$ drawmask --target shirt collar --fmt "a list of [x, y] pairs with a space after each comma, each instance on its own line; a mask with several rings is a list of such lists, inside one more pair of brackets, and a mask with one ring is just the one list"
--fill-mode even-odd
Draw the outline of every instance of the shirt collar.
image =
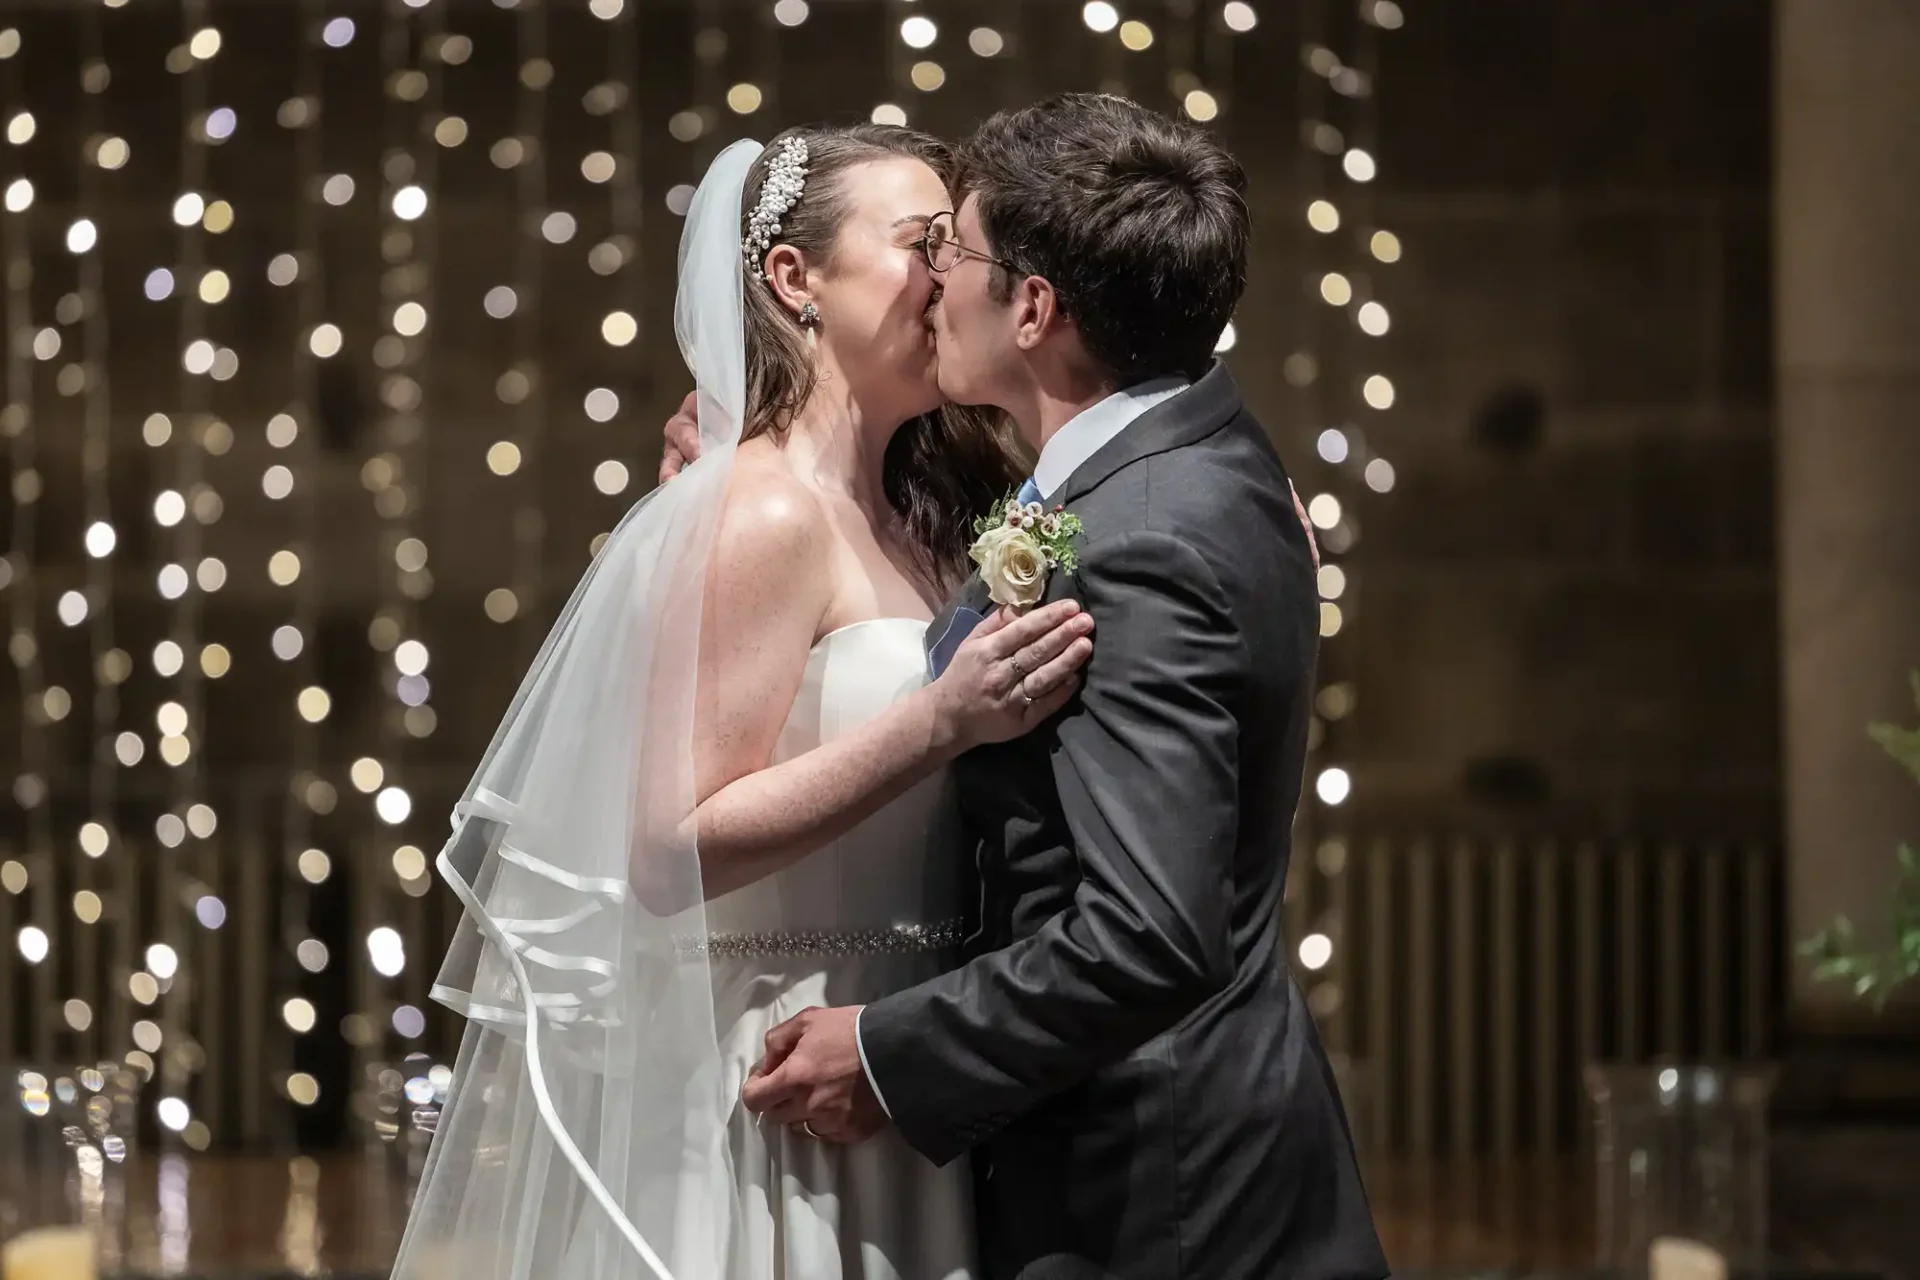
[[1138, 417], [1191, 385], [1185, 377], [1173, 376], [1149, 380], [1114, 393], [1087, 408], [1065, 423], [1044, 445], [1036, 466], [1034, 480], [1044, 500], [1059, 490], [1079, 467], [1119, 434]]

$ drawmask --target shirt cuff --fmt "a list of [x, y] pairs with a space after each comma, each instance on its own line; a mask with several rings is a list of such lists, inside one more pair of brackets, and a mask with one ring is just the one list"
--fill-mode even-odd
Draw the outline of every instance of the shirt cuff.
[[860, 1018], [864, 1016], [864, 1006], [856, 1017], [856, 1045], [862, 1068], [868, 1083], [889, 1120], [893, 1119], [891, 1110], [879, 1088], [867, 1059], [860, 1031]]

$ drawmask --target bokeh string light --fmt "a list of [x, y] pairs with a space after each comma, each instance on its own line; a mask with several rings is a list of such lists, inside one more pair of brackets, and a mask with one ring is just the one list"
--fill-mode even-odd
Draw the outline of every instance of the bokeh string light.
[[266, 422], [266, 438], [274, 459], [261, 478], [268, 500], [287, 505], [287, 544], [268, 561], [269, 579], [287, 598], [269, 641], [273, 659], [284, 667], [285, 712], [292, 717], [286, 789], [283, 793], [277, 941], [270, 1040], [276, 1047], [274, 1084], [285, 1105], [301, 1109], [317, 1100], [316, 1066], [326, 1057], [312, 1037], [338, 1034], [338, 1027], [317, 1028], [310, 1014], [333, 956], [314, 930], [314, 888], [330, 877], [332, 860], [316, 842], [318, 813], [329, 808], [331, 791], [320, 774], [320, 727], [331, 711], [331, 694], [320, 682], [318, 635], [324, 565], [321, 531], [322, 422], [319, 417], [319, 379], [322, 362], [311, 341], [328, 314], [327, 274], [322, 265], [324, 127], [325, 0], [301, 0], [295, 46], [294, 95], [280, 105], [277, 125], [289, 135], [294, 153], [295, 190], [291, 248], [277, 246], [266, 273], [272, 287], [291, 290], [294, 317], [289, 404]]
[[[1282, 367], [1288, 381], [1309, 395], [1314, 450], [1332, 484], [1303, 496], [1324, 554], [1318, 577], [1323, 645], [1310, 742], [1314, 805], [1303, 806], [1304, 846], [1313, 848], [1311, 875], [1304, 867], [1289, 912], [1290, 935], [1298, 939], [1296, 959], [1308, 975], [1309, 1003], [1336, 1049], [1346, 1049], [1352, 1039], [1342, 991], [1346, 960], [1340, 941], [1352, 909], [1349, 838], [1332, 818], [1353, 798], [1355, 776], [1338, 758], [1348, 748], [1344, 731], [1357, 702], [1344, 637], [1355, 621], [1356, 576], [1346, 558], [1359, 540], [1361, 495], [1392, 488], [1392, 466], [1372, 448], [1364, 423], [1393, 407], [1395, 392], [1381, 359], [1391, 316], [1379, 295], [1379, 267], [1398, 258], [1398, 238], [1379, 225], [1374, 183], [1378, 176], [1377, 42], [1380, 31], [1398, 28], [1402, 11], [1390, 0], [1336, 0], [1306, 8], [1301, 54], [1301, 164], [1307, 261], [1302, 300], [1309, 339]], [[1222, 14], [1230, 27], [1251, 29], [1259, 17], [1250, 5]]]
[[[631, 432], [617, 427], [611, 434], [600, 427], [623, 417], [622, 387], [628, 400], [639, 402], [648, 388], [637, 354], [645, 351], [641, 317], [643, 204], [640, 180], [641, 137], [637, 59], [637, 15], [634, 5], [601, 14], [609, 26], [606, 77], [595, 90], [604, 92], [587, 104], [590, 113], [607, 117], [606, 148], [589, 151], [580, 162], [580, 172], [587, 182], [607, 187], [606, 236], [587, 253], [587, 264], [595, 275], [607, 278], [604, 307], [587, 313], [596, 318], [604, 355], [592, 363], [617, 366], [619, 370], [585, 392], [584, 414], [594, 429], [596, 462], [590, 478], [596, 491], [615, 500], [606, 522], [611, 525], [627, 502], [635, 471], [627, 459], [606, 456], [608, 439], [630, 444]], [[605, 529], [594, 537], [589, 549], [597, 555], [607, 536]], [[769, 28], [775, 22], [770, 13], [765, 20]]]
[[[133, 971], [134, 945], [129, 912], [137, 899], [137, 864], [118, 836], [118, 771], [114, 739], [119, 716], [119, 688], [132, 669], [129, 656], [116, 647], [114, 569], [118, 538], [111, 501], [112, 436], [109, 391], [108, 326], [103, 287], [104, 244], [76, 257], [83, 343], [78, 362], [60, 371], [59, 391], [81, 396], [86, 583], [92, 694], [90, 701], [86, 817], [76, 834], [74, 915], [83, 927], [79, 932], [69, 1024], [83, 1019], [81, 1062], [124, 1050], [131, 1023], [125, 982], [113, 979]], [[81, 19], [82, 60], [78, 112], [82, 150], [77, 185], [78, 217], [97, 224], [105, 221], [101, 160], [113, 158], [104, 129], [104, 95], [110, 82], [103, 37], [104, 11], [90, 7]], [[50, 720], [63, 717], [67, 699], [44, 707]]]
[[[428, 969], [404, 963], [404, 948], [380, 949], [375, 938], [422, 938], [426, 931], [425, 895], [430, 886], [423, 854], [406, 839], [413, 820], [415, 741], [431, 735], [438, 721], [429, 697], [429, 648], [421, 637], [423, 603], [434, 590], [434, 570], [421, 521], [426, 490], [429, 359], [437, 316], [432, 272], [438, 223], [438, 126], [447, 40], [441, 12], [396, 0], [385, 0], [378, 32], [385, 115], [380, 181], [380, 332], [372, 347], [381, 407], [376, 450], [362, 469], [381, 525], [375, 580], [381, 584], [380, 603], [366, 638], [378, 655], [378, 718], [372, 751], [353, 760], [346, 780], [366, 813], [358, 825], [371, 834], [355, 843], [355, 931], [368, 940], [366, 955], [356, 961], [353, 1036], [359, 1080], [372, 1075], [384, 1096], [397, 1072], [391, 1064], [409, 1053], [423, 1032]], [[387, 1122], [383, 1097], [369, 1139], [381, 1143], [401, 1136], [398, 1127]], [[408, 1152], [420, 1133], [408, 1126]]]
[[500, 398], [510, 406], [519, 461], [513, 480], [517, 501], [513, 524], [513, 593], [517, 603], [519, 660], [529, 662], [544, 639], [543, 571], [547, 536], [544, 490], [548, 459], [545, 380], [540, 341], [543, 318], [543, 267], [547, 237], [556, 217], [565, 216], [571, 239], [571, 216], [547, 209], [545, 135], [548, 87], [552, 72], [546, 53], [546, 7], [532, 4], [519, 11], [515, 26], [515, 61], [519, 69], [514, 120], [522, 157], [514, 172], [513, 366], [498, 382]]
[[168, 694], [155, 711], [159, 757], [172, 771], [168, 808], [156, 822], [158, 879], [144, 970], [155, 983], [163, 1050], [157, 1057], [155, 1113], [162, 1117], [162, 1148], [178, 1140], [203, 1149], [212, 1136], [194, 1096], [204, 1053], [196, 1036], [195, 1014], [214, 998], [212, 987], [197, 988], [190, 918], [183, 902], [195, 880], [190, 871], [214, 852], [202, 843], [213, 834], [215, 814], [204, 798], [205, 680], [201, 642], [204, 597], [225, 585], [226, 565], [205, 552], [203, 528], [221, 518], [223, 500], [205, 477], [205, 455], [226, 453], [232, 432], [211, 410], [210, 378], [231, 374], [232, 353], [216, 346], [209, 330], [208, 278], [206, 236], [231, 224], [231, 212], [224, 201], [208, 201], [207, 67], [220, 51], [222, 36], [210, 22], [207, 0], [184, 0], [181, 13], [183, 43], [168, 54], [167, 66], [178, 78], [182, 114], [179, 181], [171, 212], [176, 229], [179, 365], [175, 412], [149, 417], [149, 443], [171, 454], [174, 494], [185, 501], [172, 515], [171, 558], [158, 575], [159, 592], [171, 605], [168, 634], [152, 658]]
[[914, 121], [912, 69], [918, 59], [930, 62], [940, 34], [938, 22], [910, 0], [886, 0], [881, 7], [882, 19], [889, 33], [885, 45], [887, 52], [887, 99], [875, 105], [870, 115], [872, 121], [879, 124], [908, 125]]
[[[46, 691], [40, 610], [43, 588], [38, 526], [45, 480], [39, 466], [40, 405], [36, 390], [36, 363], [58, 352], [58, 330], [33, 327], [33, 242], [37, 193], [29, 176], [9, 178], [4, 195], [6, 238], [6, 401], [0, 423], [9, 442], [9, 472], [13, 510], [10, 556], [0, 567], [9, 600], [8, 652], [17, 674], [20, 768], [11, 781], [11, 796], [24, 815], [25, 848], [0, 866], [8, 905], [25, 893], [26, 910], [8, 919], [6, 978], [13, 980], [15, 962], [31, 968], [27, 1042], [37, 1062], [53, 1061], [56, 1030], [52, 1017], [57, 963], [49, 958], [62, 932], [56, 875], [57, 853], [49, 794], [50, 738], [43, 715], [34, 713]], [[0, 27], [0, 86], [9, 122], [26, 115], [23, 62], [30, 54], [17, 28]], [[11, 1017], [14, 1001], [8, 999], [4, 1016]], [[13, 145], [28, 147], [30, 136]]]

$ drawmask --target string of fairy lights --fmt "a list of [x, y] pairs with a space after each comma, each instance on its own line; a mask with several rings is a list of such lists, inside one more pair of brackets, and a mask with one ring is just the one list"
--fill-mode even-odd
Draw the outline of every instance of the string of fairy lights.
[[278, 106], [275, 125], [291, 136], [294, 157], [293, 246], [270, 259], [266, 273], [270, 287], [292, 290], [295, 320], [288, 404], [265, 423], [266, 442], [275, 460], [262, 472], [262, 492], [270, 502], [287, 504], [285, 545], [268, 560], [268, 580], [285, 589], [288, 602], [269, 640], [273, 656], [287, 667], [292, 693], [283, 696], [292, 712], [288, 784], [280, 798], [281, 826], [275, 990], [290, 992], [279, 1001], [274, 1037], [287, 1070], [275, 1074], [280, 1094], [296, 1105], [309, 1105], [318, 1098], [318, 1080], [304, 1068], [305, 1046], [293, 1043], [315, 1031], [318, 1017], [311, 982], [335, 961], [325, 941], [313, 933], [311, 888], [331, 875], [331, 859], [315, 842], [317, 812], [328, 803], [320, 772], [320, 725], [330, 710], [331, 697], [319, 683], [316, 640], [321, 608], [321, 495], [317, 482], [322, 456], [318, 403], [321, 356], [315, 343], [327, 313], [326, 272], [322, 269], [325, 114], [323, 109], [325, 0], [301, 0], [295, 46], [294, 94]]
[[[429, 699], [429, 648], [421, 638], [420, 605], [434, 590], [429, 547], [416, 523], [426, 493], [425, 404], [432, 303], [431, 272], [435, 218], [436, 154], [425, 142], [423, 122], [437, 109], [439, 63], [430, 59], [426, 70], [414, 65], [415, 27], [439, 22], [399, 0], [386, 0], [378, 33], [385, 111], [380, 194], [380, 311], [384, 323], [372, 351], [381, 406], [375, 452], [361, 471], [382, 528], [374, 579], [381, 584], [380, 603], [367, 634], [372, 649], [389, 657], [379, 667], [378, 754], [357, 757], [348, 772], [353, 789], [372, 798], [379, 834], [356, 856], [356, 914], [369, 946], [356, 1006], [368, 1019], [354, 1045], [364, 1059], [391, 1060], [397, 1047], [425, 1033], [425, 1014], [412, 997], [423, 970], [408, 965], [404, 939], [420, 937], [423, 916], [418, 899], [427, 889], [425, 854], [415, 845], [387, 840], [386, 827], [404, 831], [413, 805], [405, 773], [410, 741], [430, 735], [438, 721]], [[396, 879], [404, 894], [396, 904], [391, 889]]]
[[[631, 348], [642, 338], [641, 304], [644, 275], [640, 249], [644, 220], [640, 169], [642, 132], [639, 106], [637, 8], [622, 0], [599, 0], [590, 7], [593, 15], [608, 24], [606, 77], [586, 92], [580, 105], [589, 117], [606, 118], [605, 147], [589, 150], [579, 160], [579, 173], [588, 184], [606, 187], [605, 234], [585, 255], [590, 273], [608, 280], [599, 331], [602, 342], [614, 351]], [[610, 378], [596, 378], [581, 404], [585, 417], [597, 429], [612, 427], [617, 436], [624, 436], [619, 421], [624, 401]], [[633, 480], [631, 468], [617, 456], [597, 461], [590, 476], [596, 491], [611, 498], [624, 494]], [[592, 538], [588, 551], [597, 556], [611, 532], [604, 529]], [[615, 361], [624, 371], [632, 362], [620, 357]]]
[[[84, 343], [79, 361], [60, 370], [59, 391], [82, 396], [82, 467], [87, 575], [84, 591], [93, 682], [88, 755], [87, 820], [79, 829], [73, 912], [82, 926], [100, 924], [105, 906], [101, 890], [116, 904], [118, 920], [109, 923], [113, 950], [104, 967], [99, 930], [77, 940], [73, 1004], [67, 1009], [68, 1023], [82, 1036], [83, 1060], [103, 1058], [126, 1023], [126, 989], [103, 980], [103, 969], [131, 968], [126, 912], [131, 901], [134, 865], [124, 846], [114, 850], [119, 775], [112, 740], [119, 712], [119, 686], [129, 672], [130, 659], [115, 647], [113, 553], [118, 543], [111, 506], [111, 449], [107, 315], [103, 302], [103, 248], [78, 255], [78, 290], [70, 295], [80, 312]], [[82, 69], [78, 115], [85, 149], [77, 182], [78, 216], [92, 222], [103, 207], [99, 163], [109, 147], [103, 129], [102, 97], [111, 79], [102, 55], [103, 12], [91, 8], [82, 20]], [[50, 719], [62, 718], [65, 698], [45, 708]], [[88, 1000], [102, 1004], [97, 1017]], [[111, 850], [113, 863], [101, 865]]]
[[[9, 442], [10, 491], [13, 505], [10, 554], [0, 571], [9, 599], [8, 653], [18, 676], [19, 769], [12, 781], [11, 796], [23, 814], [24, 856], [7, 860], [0, 874], [9, 899], [27, 893], [26, 921], [14, 935], [17, 954], [33, 971], [31, 982], [33, 1008], [51, 1009], [55, 992], [55, 966], [47, 962], [58, 937], [55, 838], [48, 792], [49, 748], [44, 702], [46, 686], [40, 626], [41, 590], [37, 518], [44, 485], [38, 457], [40, 429], [35, 364], [57, 355], [61, 336], [52, 326], [34, 328], [32, 286], [35, 189], [30, 179], [19, 175], [8, 182], [3, 195], [9, 232], [6, 242], [6, 402], [0, 424]], [[5, 92], [6, 140], [15, 149], [29, 146], [38, 126], [25, 101], [22, 68], [24, 42], [17, 28], [0, 28], [0, 92]], [[51, 1020], [43, 1016], [31, 1021], [26, 1040], [37, 1057], [51, 1053], [55, 1031]], [[12, 1000], [0, 1017], [12, 1022]]]
[[1320, 834], [1324, 814], [1348, 802], [1354, 782], [1347, 767], [1327, 761], [1357, 700], [1339, 637], [1351, 626], [1354, 604], [1346, 558], [1361, 533], [1354, 502], [1337, 490], [1385, 493], [1394, 485], [1393, 465], [1370, 445], [1365, 423], [1392, 408], [1396, 389], [1380, 363], [1391, 316], [1382, 298], [1385, 269], [1401, 257], [1399, 237], [1379, 224], [1373, 184], [1378, 175], [1376, 87], [1378, 36], [1404, 25], [1404, 14], [1395, 0], [1338, 0], [1307, 9], [1301, 47], [1300, 164], [1309, 247], [1305, 292], [1307, 342], [1282, 365], [1287, 381], [1306, 392], [1315, 431], [1314, 449], [1337, 484], [1310, 497], [1306, 506], [1324, 554], [1318, 577], [1323, 645], [1310, 746], [1314, 793], [1323, 810], [1302, 809], [1312, 867], [1289, 919], [1299, 920], [1297, 959], [1308, 975], [1310, 1007], [1328, 1029], [1330, 1044], [1344, 1051], [1351, 1040], [1344, 998], [1345, 959], [1338, 945], [1352, 909], [1348, 842], [1342, 834]]
[[[223, 560], [204, 553], [203, 528], [221, 518], [223, 499], [205, 477], [205, 456], [225, 454], [233, 441], [230, 427], [211, 413], [209, 378], [231, 379], [238, 359], [209, 336], [209, 308], [227, 296], [226, 273], [207, 266], [207, 236], [229, 228], [234, 214], [226, 201], [207, 199], [209, 115], [206, 65], [220, 54], [223, 36], [208, 20], [206, 0], [184, 0], [180, 43], [168, 54], [167, 66], [179, 79], [184, 127], [176, 196], [172, 204], [177, 272], [179, 369], [173, 416], [155, 412], [148, 420], [150, 446], [170, 453], [174, 485], [156, 500], [156, 517], [171, 530], [171, 558], [158, 575], [159, 594], [171, 604], [166, 638], [153, 650], [155, 672], [172, 687], [156, 712], [160, 757], [171, 769], [169, 806], [156, 822], [158, 880], [144, 971], [153, 981], [137, 983], [136, 1000], [155, 990], [162, 1047], [156, 1070], [163, 1144], [192, 1128], [191, 1146], [206, 1146], [209, 1127], [192, 1113], [192, 1076], [202, 1061], [193, 1037], [195, 1001], [212, 995], [195, 991], [195, 975], [182, 962], [191, 942], [180, 900], [198, 860], [182, 846], [212, 835], [216, 816], [202, 798], [204, 779], [196, 741], [204, 733], [205, 713], [201, 635], [203, 595], [222, 589], [228, 576]], [[220, 670], [222, 650], [210, 650], [203, 658]]]

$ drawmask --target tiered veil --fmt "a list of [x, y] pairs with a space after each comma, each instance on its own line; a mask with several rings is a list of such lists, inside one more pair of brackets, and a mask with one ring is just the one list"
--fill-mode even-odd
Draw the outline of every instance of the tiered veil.
[[453, 831], [436, 864], [466, 910], [433, 992], [470, 1020], [394, 1274], [404, 1280], [699, 1280], [723, 1274], [737, 1224], [725, 1124], [735, 1101], [723, 1085], [704, 944], [706, 930], [694, 829], [693, 727], [704, 582], [746, 408], [741, 249], [741, 193], [761, 145], [742, 140], [718, 156], [693, 197], [680, 248], [675, 334], [698, 388], [702, 456], [678, 478], [637, 502], [612, 533], [549, 634], [453, 815]]

